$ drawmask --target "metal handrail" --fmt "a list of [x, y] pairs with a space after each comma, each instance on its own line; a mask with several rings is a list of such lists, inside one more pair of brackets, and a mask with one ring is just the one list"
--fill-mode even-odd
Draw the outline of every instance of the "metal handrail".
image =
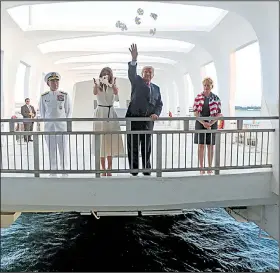
[[[203, 120], [275, 120], [279, 119], [279, 116], [265, 116], [263, 117], [171, 117], [173, 118], [167, 117], [160, 117], [156, 120], [158, 121], [182, 121]], [[32, 119], [32, 122], [46, 122], [57, 121], [61, 122], [80, 121], [151, 121], [151, 118], [147, 117], [128, 117], [122, 118], [119, 117], [115, 118], [54, 118], [50, 119], [42, 118], [38, 118]], [[14, 122], [12, 123], [21, 122], [30, 122], [31, 119], [27, 118], [20, 119], [18, 118], [16, 119], [0, 119], [0, 122]]]
[[[1, 132], [1, 135], [55, 135], [59, 134], [60, 135], [67, 135], [71, 134], [84, 135], [91, 134], [95, 135], [114, 134], [168, 134], [177, 133], [175, 134], [184, 133], [201, 133], [203, 134], [208, 133], [208, 131], [202, 130], [157, 130], [147, 131], [149, 130], [141, 131], [134, 131], [128, 130], [126, 131], [105, 131], [107, 132], [101, 131], [73, 131], [69, 132], [65, 131], [51, 131], [53, 132], [47, 131], [25, 131], [5, 132]], [[236, 133], [257, 132], [275, 132], [275, 129], [230, 129], [214, 130], [210, 129], [209, 133], [216, 133], [220, 134], [227, 133]]]
[[[197, 133], [205, 134], [206, 133], [216, 134], [215, 157], [211, 169], [217, 174], [224, 170], [272, 168], [272, 164], [269, 159], [271, 133], [275, 132], [275, 128], [249, 128], [243, 129], [243, 120], [277, 120], [280, 118], [275, 116], [273, 117], [179, 117], [173, 118], [167, 117], [159, 118], [158, 121], [182, 121], [183, 128], [167, 130], [165, 128], [146, 131], [139, 130], [135, 131], [131, 131], [131, 121], [150, 121], [150, 118], [91, 118], [68, 118], [46, 119], [1, 119], [1, 122], [8, 122], [10, 129], [5, 132], [1, 132], [5, 144], [1, 150], [1, 159], [8, 158], [4, 168], [2, 160], [1, 161], [1, 171], [4, 173], [32, 173], [38, 178], [40, 174], [49, 173], [95, 173], [96, 177], [100, 177], [101, 173], [106, 172], [100, 169], [100, 144], [102, 135], [124, 135], [124, 139], [129, 135], [143, 135], [150, 134], [154, 137], [155, 147], [156, 158], [150, 171], [155, 172], [159, 178], [163, 173], [174, 172], [199, 171], [201, 168], [195, 166], [194, 160], [198, 161], [195, 156], [193, 137]], [[45, 169], [45, 165], [44, 137], [49, 135], [61, 135], [66, 136], [69, 141], [69, 148], [71, 151], [72, 136], [76, 137], [74, 144], [75, 150], [74, 157], [76, 166], [72, 170], [71, 161], [72, 155], [69, 153], [70, 165], [70, 170], [66, 169], [60, 170], [51, 170]], [[97, 121], [126, 121], [126, 130], [110, 131], [96, 131], [92, 128], [79, 130], [72, 130], [73, 122], [94, 122]], [[15, 131], [14, 124], [22, 121], [25, 122], [64, 122], [68, 124], [64, 131]], [[217, 130], [190, 130], [190, 121], [201, 120], [236, 120], [237, 128]], [[78, 159], [81, 154], [77, 152], [78, 144], [78, 136], [83, 136], [82, 145], [82, 150], [83, 162], [85, 158], [84, 135], [89, 143], [89, 155], [90, 169], [83, 164], [83, 170], [78, 169]], [[27, 145], [23, 155], [22, 145], [22, 138], [20, 138], [18, 152], [16, 152], [16, 136], [23, 136], [33, 135], [33, 143], [31, 146]], [[128, 173], [132, 170], [126, 168], [126, 151], [123, 158], [125, 166], [124, 169], [119, 166], [119, 160], [124, 155], [118, 155], [118, 168], [110, 171], [112, 173]], [[172, 147], [171, 152], [167, 148], [167, 135], [171, 135], [171, 141], [168, 145]], [[22, 168], [23, 156], [27, 158], [27, 165], [28, 169]], [[178, 135], [178, 147], [173, 145], [173, 136]], [[16, 160], [16, 156], [20, 156], [20, 169], [17, 168]], [[172, 163], [170, 168], [167, 158], [169, 153], [172, 159]], [[248, 165], [244, 160], [246, 152], [249, 152]], [[187, 143], [191, 143], [190, 151], [187, 150]], [[255, 136], [253, 144], [251, 144], [251, 135]], [[235, 153], [233, 146], [237, 142], [237, 148]], [[175, 149], [177, 150], [174, 161], [173, 156]], [[182, 167], [181, 161], [185, 161], [185, 167]], [[139, 169], [135, 171], [145, 172], [145, 169]], [[249, 138], [249, 142], [247, 141], [246, 134], [250, 134]], [[191, 161], [186, 160], [187, 152]], [[244, 149], [247, 144], [249, 146], [249, 150]], [[181, 148], [183, 148], [182, 152], [185, 156], [181, 157]], [[258, 148], [261, 156], [257, 157]], [[202, 170], [209, 170], [205, 165]], [[33, 158], [31, 163], [29, 165], [29, 158]], [[94, 140], [94, 148], [90, 142]], [[233, 158], [236, 154], [236, 158], [233, 164]], [[94, 155], [90, 154], [94, 149]], [[43, 162], [43, 168], [39, 163]], [[241, 164], [239, 158], [243, 159]], [[9, 140], [12, 145], [10, 148]], [[126, 145], [125, 139], [123, 144]], [[191, 140], [187, 138], [191, 136]], [[242, 142], [238, 141], [242, 138]], [[226, 162], [230, 160], [229, 164]]]

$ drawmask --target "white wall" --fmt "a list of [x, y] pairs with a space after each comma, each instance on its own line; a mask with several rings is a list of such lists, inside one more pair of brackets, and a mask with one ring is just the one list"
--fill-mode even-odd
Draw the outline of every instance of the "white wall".
[[[202, 180], [200, 176], [188, 177], [174, 177], [170, 178], [168, 177], [130, 178], [117, 177], [112, 180], [104, 182], [103, 178], [78, 178], [80, 179], [67, 178], [63, 179], [57, 178], [50, 179], [25, 177], [6, 177], [2, 178], [2, 211], [18, 211], [22, 212], [31, 211], [88, 211], [94, 209], [98, 211], [120, 211], [164, 209], [206, 208], [213, 207], [225, 207], [235, 205], [248, 205], [271, 204], [277, 200], [276, 196], [271, 193], [270, 188], [271, 172], [258, 172], [247, 174], [227, 174], [216, 176], [205, 176]], [[46, 195], [45, 192], [52, 192], [52, 195]]]
[[[94, 112], [94, 100], [96, 100], [96, 98], [93, 94], [93, 80], [89, 81], [87, 81], [79, 82], [75, 84], [75, 93], [73, 96], [73, 117], [78, 118], [92, 117]], [[117, 85], [119, 89], [119, 93], [120, 105], [121, 108], [126, 108], [126, 100], [130, 100], [131, 89], [131, 85], [128, 79], [118, 78], [117, 81]]]
[[[62, 77], [61, 84], [64, 82], [68, 90], [72, 91], [74, 81], [69, 77], [67, 77], [67, 72], [61, 71], [59, 66], [54, 64], [45, 56], [38, 49], [31, 41], [25, 38], [24, 32], [19, 29], [19, 28], [10, 17], [5, 10], [1, 10], [1, 50], [3, 50], [3, 94], [5, 107], [4, 108], [4, 112], [2, 117], [9, 118], [14, 114], [15, 106], [15, 90], [16, 76], [20, 60], [30, 66], [30, 74], [28, 84], [28, 92], [24, 95], [28, 94], [33, 105], [37, 107], [40, 94], [40, 89], [42, 78], [42, 72], [56, 71], [60, 73]], [[48, 90], [47, 85], [45, 90]]]

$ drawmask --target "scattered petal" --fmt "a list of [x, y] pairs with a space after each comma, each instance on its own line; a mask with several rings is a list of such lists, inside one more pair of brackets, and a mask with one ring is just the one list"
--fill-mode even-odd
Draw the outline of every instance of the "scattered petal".
[[138, 15], [143, 15], [144, 14], [144, 10], [140, 8], [137, 10]]
[[135, 18], [135, 22], [138, 26], [139, 25], [141, 24], [141, 20], [137, 15]]
[[157, 20], [158, 15], [154, 13], [151, 13], [150, 16], [155, 20]]
[[155, 35], [156, 33], [156, 28], [152, 29], [151, 28], [149, 33], [152, 35]]
[[119, 28], [121, 27], [121, 22], [119, 21], [116, 22], [116, 27]]

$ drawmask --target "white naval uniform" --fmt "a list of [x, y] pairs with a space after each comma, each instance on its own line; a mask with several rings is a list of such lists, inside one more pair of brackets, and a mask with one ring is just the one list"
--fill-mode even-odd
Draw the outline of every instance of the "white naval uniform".
[[[40, 114], [41, 118], [70, 118], [72, 113], [71, 112], [71, 105], [69, 96], [66, 92], [58, 91], [50, 91], [41, 95], [39, 104], [40, 110]], [[57, 149], [58, 147], [60, 158], [60, 163], [61, 169], [68, 169], [68, 136], [56, 135], [48, 135], [44, 137], [48, 147], [50, 160], [50, 166], [51, 170], [58, 170], [57, 157]], [[45, 122], [44, 126], [45, 132], [67, 131], [67, 122], [51, 121], [53, 122]]]

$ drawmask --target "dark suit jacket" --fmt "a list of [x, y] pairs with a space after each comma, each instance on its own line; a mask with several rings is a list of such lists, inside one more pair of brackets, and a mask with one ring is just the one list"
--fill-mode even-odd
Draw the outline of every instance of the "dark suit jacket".
[[[126, 117], [148, 117], [153, 114], [160, 116], [162, 109], [163, 104], [161, 98], [160, 88], [156, 84], [151, 83], [149, 88], [142, 78], [136, 73], [137, 65], [133, 66], [129, 61], [128, 76], [131, 83], [131, 100], [127, 110]], [[149, 91], [151, 87], [151, 92]], [[151, 93], [151, 98], [150, 96]]]
[[[21, 109], [21, 113], [24, 119], [25, 118], [30, 118], [29, 112], [30, 112], [26, 104], [22, 106]], [[34, 114], [34, 118], [36, 116], [36, 112], [33, 106], [30, 105], [32, 113]]]

